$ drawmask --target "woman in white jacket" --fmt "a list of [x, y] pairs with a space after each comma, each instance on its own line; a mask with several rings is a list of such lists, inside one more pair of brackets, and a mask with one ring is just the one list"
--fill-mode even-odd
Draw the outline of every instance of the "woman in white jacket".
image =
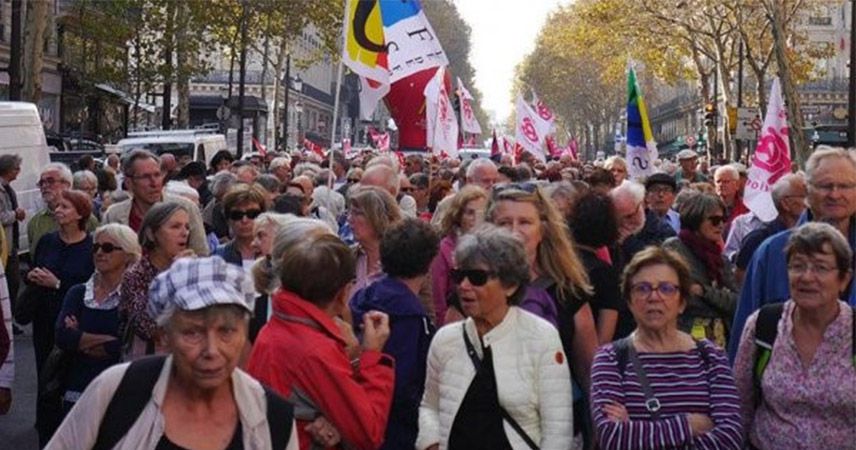
[[529, 269], [523, 244], [507, 231], [487, 225], [472, 234], [462, 237], [455, 251], [456, 268], [451, 272], [467, 320], [451, 324], [438, 331], [431, 345], [428, 356], [425, 391], [420, 409], [417, 449], [569, 449], [572, 444], [572, 402], [569, 369], [557, 331], [550, 323], [514, 306], [522, 297], [529, 278]]

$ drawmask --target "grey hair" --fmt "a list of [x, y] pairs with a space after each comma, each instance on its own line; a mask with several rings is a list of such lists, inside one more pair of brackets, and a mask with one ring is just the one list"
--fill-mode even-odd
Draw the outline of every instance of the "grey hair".
[[841, 147], [818, 146], [816, 150], [811, 154], [805, 164], [806, 182], [810, 185], [812, 184], [816, 169], [824, 159], [832, 157], [844, 159], [848, 161], [854, 170], [856, 170], [856, 152], [851, 152]]
[[255, 183], [269, 193], [279, 193], [281, 188], [282, 184], [279, 179], [275, 176], [271, 174], [263, 174], [256, 177]]
[[199, 205], [200, 200], [198, 191], [183, 181], [169, 180], [164, 187], [164, 192], [171, 195], [180, 196], [190, 201], [195, 204]]
[[269, 211], [261, 214], [255, 219], [254, 224], [256, 226], [263, 226], [268, 224], [275, 225], [278, 231], [299, 218], [292, 214], [283, 214]]
[[377, 177], [382, 178], [382, 186], [376, 186], [382, 188], [396, 197], [400, 190], [400, 180], [396, 171], [388, 165], [382, 164], [378, 164], [366, 168], [361, 179], [361, 184], [364, 184], [367, 178]]
[[93, 183], [97, 190], [98, 184], [98, 180], [96, 175], [92, 172], [88, 170], [81, 170], [73, 173], [73, 184], [72, 182], [73, 189], [80, 189], [80, 185], [85, 181]]
[[332, 170], [328, 169], [323, 169], [318, 172], [315, 178], [315, 186], [326, 186], [329, 182], [332, 177], [333, 179], [335, 175], [333, 174]]
[[269, 164], [269, 170], [273, 171], [283, 166], [290, 166], [291, 161], [290, 157], [286, 156], [278, 156], [271, 160]]
[[805, 176], [801, 173], [790, 173], [792, 174], [787, 174], [779, 178], [773, 185], [771, 189], [771, 194], [774, 205], [778, 208], [785, 196], [789, 195], [799, 182], [800, 183], [805, 184]]
[[176, 212], [180, 210], [190, 214], [186, 207], [180, 203], [172, 201], [157, 203], [151, 207], [144, 217], [142, 221], [138, 235], [138, 242], [143, 249], [150, 250], [155, 248], [157, 244], [155, 237], [155, 232], [168, 221], [171, 216]]
[[211, 191], [215, 198], [220, 198], [238, 181], [236, 175], [228, 171], [221, 171], [214, 175], [211, 184]]
[[489, 224], [485, 224], [480, 226], [474, 231], [461, 237], [455, 249], [455, 260], [458, 268], [474, 269], [480, 266], [494, 272], [504, 287], [518, 286], [517, 290], [508, 300], [510, 304], [516, 304], [521, 301], [529, 280], [529, 266], [522, 242], [510, 232], [502, 228]]
[[288, 249], [295, 244], [314, 236], [329, 235], [336, 236], [325, 222], [318, 219], [299, 217], [293, 217], [277, 234], [275, 238], [271, 254], [274, 274], [280, 272], [280, 266], [283, 256]]
[[134, 169], [134, 163], [139, 160], [150, 159], [154, 161], [160, 166], [160, 158], [154, 154], [144, 149], [134, 149], [123, 156], [121, 162], [121, 166], [125, 176], [130, 177], [134, 177], [133, 167]]
[[603, 167], [608, 170], [616, 166], [619, 166], [627, 170], [627, 165], [626, 160], [622, 157], [618, 155], [613, 155], [606, 159], [604, 163]]
[[317, 164], [309, 162], [301, 162], [296, 165], [293, 169], [293, 176], [295, 177], [303, 175], [309, 176], [313, 180], [321, 170], [321, 167]]
[[391, 168], [394, 172], [398, 173], [400, 168], [397, 159], [387, 155], [380, 155], [373, 158], [366, 164], [365, 169], [367, 170], [372, 167], [380, 165], [385, 166]]
[[0, 176], [5, 175], [20, 167], [22, 162], [22, 158], [16, 154], [4, 154], [0, 156]]
[[470, 181], [474, 179], [475, 173], [479, 170], [483, 168], [489, 168], [497, 170], [496, 164], [492, 160], [485, 158], [477, 158], [470, 163], [467, 167], [465, 175], [467, 180]]
[[689, 197], [681, 203], [679, 211], [681, 223], [681, 228], [697, 232], [709, 214], [714, 210], [719, 209], [724, 213], [726, 209], [724, 203], [717, 195], [704, 193], [700, 193]]
[[740, 174], [738, 169], [731, 164], [727, 164], [720, 167], [715, 170], [714, 175], [714, 179], [718, 173], [728, 173], [732, 175], [735, 180], [740, 179]]
[[632, 199], [633, 203], [639, 203], [645, 200], [645, 190], [644, 186], [636, 182], [629, 182], [623, 183], [611, 190], [610, 195], [614, 200], [616, 199], [628, 197]]
[[793, 230], [784, 249], [788, 262], [795, 254], [811, 255], [825, 252], [824, 247], [827, 243], [831, 248], [841, 277], [850, 272], [853, 259], [853, 252], [845, 238], [839, 230], [831, 225], [823, 222], [809, 222]]
[[128, 265], [138, 260], [142, 254], [142, 248], [138, 241], [137, 233], [127, 225], [116, 223], [110, 223], [98, 227], [95, 231], [92, 240], [96, 240], [103, 235], [115, 241], [122, 250], [131, 257]]
[[50, 172], [59, 172], [61, 178], [65, 181], [71, 186], [73, 182], [73, 176], [71, 171], [67, 165], [63, 163], [57, 162], [53, 162], [48, 164], [41, 170], [40, 175]]
[[130, 196], [127, 191], [121, 190], [115, 190], [110, 193], [110, 199], [112, 203], [111, 204], [119, 203], [119, 202], [127, 200], [131, 197]]
[[545, 195], [551, 198], [562, 197], [572, 200], [576, 194], [576, 189], [569, 181], [560, 181], [547, 184], [543, 190]]

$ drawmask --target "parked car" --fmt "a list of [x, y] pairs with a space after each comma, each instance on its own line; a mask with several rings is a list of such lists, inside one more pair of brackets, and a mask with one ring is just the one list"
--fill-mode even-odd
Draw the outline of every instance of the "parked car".
[[137, 148], [146, 149], [158, 155], [170, 153], [179, 158], [186, 156], [195, 161], [201, 161], [208, 165], [215, 154], [222, 150], [228, 150], [235, 155], [235, 150], [228, 147], [224, 135], [213, 133], [209, 130], [174, 130], [172, 131], [150, 131], [129, 133], [129, 137], [121, 140], [116, 144], [120, 149], [120, 153], [123, 154]]

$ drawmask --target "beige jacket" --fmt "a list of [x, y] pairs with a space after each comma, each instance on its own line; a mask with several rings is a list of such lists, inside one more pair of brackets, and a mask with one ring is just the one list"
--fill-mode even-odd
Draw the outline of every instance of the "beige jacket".
[[[185, 198], [168, 194], [163, 194], [163, 201], [173, 201], [181, 204], [188, 209], [190, 217], [190, 226], [189, 247], [194, 250], [197, 256], [208, 256], [210, 252], [205, 235], [204, 225], [199, 208], [194, 204]], [[133, 198], [132, 198], [110, 206], [103, 216], [103, 223], [119, 223], [128, 225], [132, 204]]]
[[[100, 375], [89, 385], [47, 445], [48, 450], [73, 450], [93, 448], [103, 416], [130, 363], [112, 366]], [[242, 428], [244, 448], [250, 450], [271, 450], [271, 444], [266, 413], [266, 399], [263, 387], [254, 379], [240, 369], [234, 369], [231, 380]], [[152, 392], [152, 397], [126, 435], [115, 445], [114, 450], [154, 450], [164, 433], [165, 428], [164, 419], [161, 410], [172, 368], [172, 356], [169, 356]], [[296, 424], [292, 423], [292, 433], [285, 450], [299, 450], [299, 445], [296, 430]]]

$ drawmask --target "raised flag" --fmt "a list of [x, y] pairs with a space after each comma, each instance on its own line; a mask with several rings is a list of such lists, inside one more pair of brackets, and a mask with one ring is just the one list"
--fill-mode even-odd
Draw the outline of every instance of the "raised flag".
[[390, 90], [390, 85], [364, 77], [359, 76], [360, 84], [359, 96], [360, 114], [362, 120], [371, 120], [379, 102]]
[[257, 140], [257, 138], [253, 137], [252, 140], [253, 145], [255, 149], [263, 158], [266, 157], [267, 152], [266, 147]]
[[790, 172], [791, 165], [789, 143], [789, 129], [787, 119], [787, 114], [782, 97], [779, 79], [775, 78], [772, 85], [764, 123], [751, 166], [748, 172], [748, 180], [745, 187], [743, 200], [745, 205], [762, 221], [767, 222], [774, 220], [779, 215], [773, 203], [771, 193], [771, 186], [782, 176]]
[[377, 101], [387, 93], [391, 84], [403, 78], [423, 70], [448, 64], [448, 60], [418, 0], [379, 1], [355, 0], [346, 0], [343, 30], [344, 40], [342, 62], [359, 76], [367, 79], [367, 83], [362, 83], [361, 99], [369, 103], [374, 99], [374, 104], [361, 107], [361, 115], [374, 110]]
[[472, 108], [472, 103], [473, 97], [465, 87], [461, 79], [458, 76], [457, 80], [458, 84], [458, 93], [460, 104], [460, 109], [462, 129], [464, 132], [474, 134], [481, 134], [482, 131]]
[[545, 139], [546, 146], [551, 157], [557, 157], [561, 156], [562, 151], [561, 150], [556, 143], [554, 136], [548, 135]]
[[434, 77], [426, 86], [424, 91], [426, 106], [427, 142], [433, 153], [438, 154], [443, 151], [456, 158], [458, 154], [458, 122], [451, 104], [448, 90], [445, 81], [445, 67], [440, 67]]
[[656, 143], [654, 139], [649, 120], [646, 106], [636, 79], [635, 69], [630, 68], [628, 75], [628, 86], [626, 159], [629, 165], [628, 173], [631, 178], [640, 179], [653, 173], [653, 161], [657, 159], [658, 153]]
[[308, 139], [304, 138], [303, 144], [304, 148], [318, 155], [322, 158], [327, 158], [321, 146], [313, 142]]
[[568, 153], [569, 151], [571, 157], [575, 160], [579, 160], [578, 147], [578, 143], [576, 139], [577, 138], [571, 138], [568, 144]]
[[536, 124], [538, 120], [537, 115], [529, 105], [523, 100], [522, 96], [518, 94], [516, 105], [517, 120], [516, 129], [516, 144], [522, 146], [524, 150], [528, 151], [541, 161], [546, 163], [546, 158], [543, 149], [543, 137]]
[[491, 153], [490, 156], [492, 157], [499, 156], [500, 154], [500, 149], [498, 141], [497, 140], [496, 131], [494, 128], [492, 135], [491, 149]]
[[533, 99], [531, 105], [536, 114], [536, 126], [543, 137], [550, 134], [552, 130], [555, 117], [552, 111], [537, 95], [533, 89], [532, 94]]

